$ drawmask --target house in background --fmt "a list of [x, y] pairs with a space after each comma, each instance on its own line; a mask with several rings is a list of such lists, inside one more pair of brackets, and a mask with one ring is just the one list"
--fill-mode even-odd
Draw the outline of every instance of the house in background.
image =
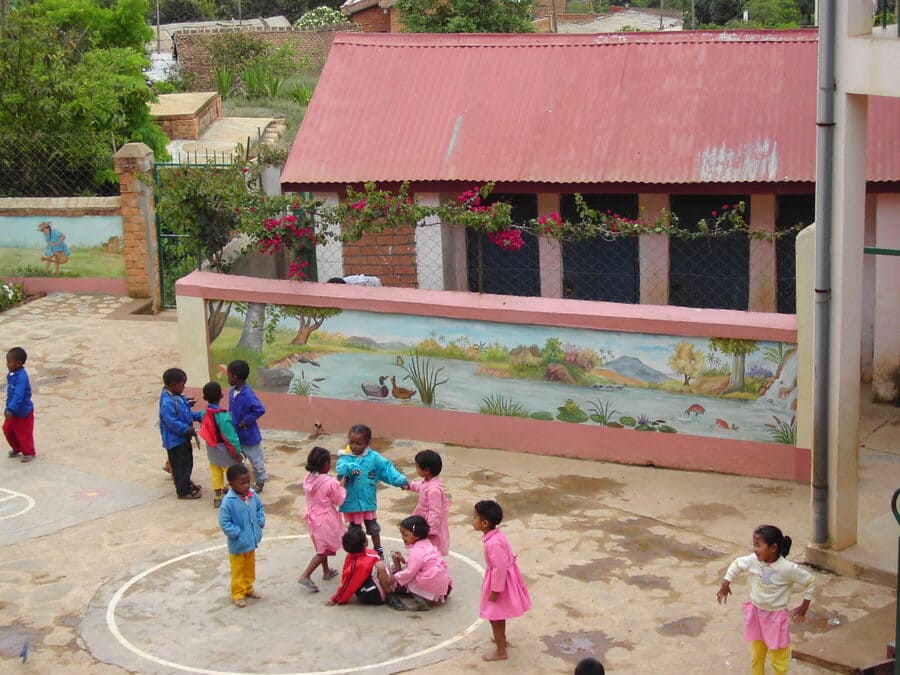
[[[575, 193], [581, 193], [593, 208], [633, 217], [650, 217], [670, 209], [688, 226], [726, 205], [744, 201], [751, 228], [772, 231], [814, 221], [817, 32], [812, 30], [545, 35], [338, 34], [281, 177], [284, 191], [312, 191], [316, 197], [335, 204], [350, 186], [372, 180], [385, 189], [408, 181], [419, 199], [432, 203], [456, 199], [463, 191], [492, 180], [498, 197], [512, 202], [518, 222], [553, 212], [575, 218]], [[431, 225], [369, 236], [352, 245], [329, 244], [316, 252], [319, 278], [356, 273], [378, 274], [386, 284], [421, 288], [789, 313], [795, 312], [793, 237], [771, 242], [739, 238], [687, 241], [660, 235], [574, 243], [528, 238], [520, 251], [503, 251], [481, 235], [447, 224]], [[899, 226], [884, 207], [900, 194], [900, 138], [895, 130], [900, 100], [872, 97], [868, 109], [865, 229], [876, 234]], [[864, 325], [874, 325], [874, 316], [898, 307], [868, 305]], [[863, 367], [874, 358], [870, 346], [863, 345]]]
[[345, 0], [339, 10], [363, 31], [367, 32], [388, 33], [400, 32], [399, 12], [394, 6], [395, 0]]

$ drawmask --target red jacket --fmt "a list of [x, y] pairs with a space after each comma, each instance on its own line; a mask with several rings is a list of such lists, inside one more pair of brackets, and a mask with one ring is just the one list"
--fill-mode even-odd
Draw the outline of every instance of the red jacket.
[[336, 592], [330, 600], [341, 605], [347, 603], [361, 586], [370, 578], [375, 564], [380, 561], [380, 557], [374, 550], [366, 549], [363, 553], [347, 554], [343, 565], [341, 582]]

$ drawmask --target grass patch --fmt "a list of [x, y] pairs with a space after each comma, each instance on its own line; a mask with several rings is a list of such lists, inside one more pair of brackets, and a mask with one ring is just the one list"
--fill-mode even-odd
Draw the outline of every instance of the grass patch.
[[[61, 266], [61, 276], [93, 278], [117, 278], [125, 276], [125, 266], [123, 254], [106, 253], [97, 247], [73, 247], [68, 262]], [[16, 271], [29, 272], [21, 276], [53, 276], [54, 265], [50, 266], [51, 274], [44, 274], [44, 266], [40, 259], [43, 249], [6, 248], [0, 247], [0, 276], [14, 276]]]

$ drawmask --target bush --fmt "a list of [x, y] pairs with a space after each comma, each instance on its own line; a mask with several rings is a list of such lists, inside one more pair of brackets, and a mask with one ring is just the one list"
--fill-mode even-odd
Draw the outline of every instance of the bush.
[[346, 17], [339, 11], [326, 6], [320, 6], [305, 13], [293, 24], [297, 27], [304, 28], [324, 27], [349, 23]]
[[[158, 6], [159, 10], [159, 22], [162, 24], [195, 21], [211, 20], [215, 18], [216, 7], [214, 0], [159, 0]], [[151, 2], [148, 14], [150, 24], [156, 24], [156, 4]]]
[[20, 303], [25, 300], [26, 296], [23, 285], [6, 282], [0, 282], [0, 311], [4, 311]]

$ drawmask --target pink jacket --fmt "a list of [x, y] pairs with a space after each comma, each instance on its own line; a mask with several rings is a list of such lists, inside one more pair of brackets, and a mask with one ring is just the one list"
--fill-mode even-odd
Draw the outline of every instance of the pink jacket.
[[395, 581], [399, 586], [404, 586], [411, 592], [432, 601], [441, 601], [446, 595], [450, 587], [451, 582], [448, 572], [446, 563], [434, 545], [427, 539], [414, 541], [408, 548], [406, 567], [393, 575]]
[[412, 515], [417, 515], [423, 517], [429, 525], [429, 533], [428, 538], [445, 558], [449, 553], [449, 529], [448, 522], [449, 500], [445, 494], [443, 485], [439, 477], [426, 481], [414, 481], [409, 484], [410, 490], [418, 493], [418, 503]]

